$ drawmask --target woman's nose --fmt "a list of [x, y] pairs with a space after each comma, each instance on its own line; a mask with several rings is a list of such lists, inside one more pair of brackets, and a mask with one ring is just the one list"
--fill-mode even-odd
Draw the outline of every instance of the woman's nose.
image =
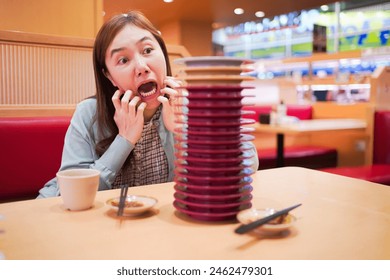
[[146, 62], [143, 58], [138, 56], [139, 57], [135, 58], [135, 70], [136, 74], [138, 77], [150, 72], [149, 68]]

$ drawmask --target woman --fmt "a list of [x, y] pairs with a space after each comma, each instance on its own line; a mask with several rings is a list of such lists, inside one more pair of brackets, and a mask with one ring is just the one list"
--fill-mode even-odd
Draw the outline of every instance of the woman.
[[[177, 93], [175, 89], [179, 84], [170, 77], [171, 71], [167, 50], [161, 35], [148, 19], [138, 12], [131, 12], [127, 14], [119, 15], [114, 17], [103, 25], [96, 37], [93, 52], [93, 58], [97, 95], [78, 104], [65, 137], [65, 141], [60, 170], [72, 168], [93, 168], [101, 171], [99, 190], [118, 188], [126, 184], [133, 186], [167, 182], [173, 180], [174, 159], [174, 142], [172, 132], [174, 125], [172, 101]], [[41, 189], [38, 197], [48, 197], [60, 195], [55, 177]]]

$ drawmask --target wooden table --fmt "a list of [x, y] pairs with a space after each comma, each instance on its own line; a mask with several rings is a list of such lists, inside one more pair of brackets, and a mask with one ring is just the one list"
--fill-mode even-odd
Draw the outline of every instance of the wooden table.
[[348, 130], [355, 131], [365, 131], [367, 125], [364, 121], [357, 119], [313, 119], [311, 120], [302, 120], [296, 123], [272, 125], [256, 123], [254, 126], [257, 132], [273, 133], [276, 134], [277, 140], [276, 146], [277, 150], [277, 167], [284, 167], [284, 136], [286, 135], [303, 134], [319, 132], [323, 132], [348, 131]]
[[109, 198], [119, 195], [119, 190], [102, 191], [97, 194], [95, 206], [88, 211], [74, 212], [64, 210], [60, 197], [0, 204], [0, 214], [4, 217], [0, 222], [0, 251], [4, 253], [6, 259], [77, 259], [200, 260], [208, 259], [212, 260], [305, 259], [390, 259], [390, 187], [369, 182], [298, 167], [286, 167], [259, 171], [253, 175], [253, 205], [257, 208], [273, 206], [279, 208], [290, 206], [299, 203], [304, 204], [292, 212], [298, 219], [296, 225], [289, 231], [279, 236], [267, 238], [251, 234], [239, 235], [233, 232], [238, 225], [237, 221], [215, 222], [203, 222], [190, 219], [175, 210], [173, 204], [174, 183], [170, 183], [131, 188], [128, 193], [152, 196], [160, 200], [153, 211], [140, 217], [123, 219], [121, 223], [105, 202]]

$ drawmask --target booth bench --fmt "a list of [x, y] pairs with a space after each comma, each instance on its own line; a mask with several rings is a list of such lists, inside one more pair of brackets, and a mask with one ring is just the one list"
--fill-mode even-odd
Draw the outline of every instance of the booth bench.
[[71, 117], [59, 117], [6, 117], [0, 118], [0, 149], [1, 153], [0, 166], [1, 173], [0, 180], [0, 202], [35, 198], [38, 194], [39, 189], [42, 188], [47, 181], [55, 177], [60, 166], [65, 134], [70, 122]]
[[[285, 147], [284, 156], [284, 162], [285, 166], [296, 166], [315, 169], [335, 167], [337, 166], [338, 154], [336, 149], [327, 147], [306, 145], [293, 145], [295, 146]], [[259, 169], [277, 168], [277, 155], [276, 148], [264, 148], [260, 146], [256, 146], [259, 160]], [[295, 117], [301, 120], [305, 120], [312, 119], [313, 112], [311, 105], [287, 105], [287, 115]], [[272, 110], [272, 106], [244, 106], [244, 110], [252, 111], [255, 113], [247, 116], [251, 118], [256, 121], [260, 121], [260, 116], [264, 114], [269, 114]]]
[[322, 171], [355, 178], [362, 179], [373, 182], [388, 185], [390, 186], [390, 111], [384, 110], [382, 111], [376, 111], [374, 115], [374, 127], [373, 150], [373, 164], [371, 165], [344, 167], [328, 168], [322, 169]]
[[[53, 116], [49, 117], [0, 117], [0, 147], [1, 151], [0, 168], [1, 172], [0, 181], [0, 202], [35, 198], [38, 194], [39, 189], [43, 187], [46, 182], [55, 176], [60, 166], [64, 139], [71, 117]], [[286, 147], [285, 158], [286, 165], [313, 168], [337, 167], [337, 150], [325, 147], [305, 146]], [[258, 148], [260, 169], [272, 168], [276, 166], [276, 148]], [[286, 114], [303, 119], [310, 119], [312, 115], [312, 106], [288, 106]], [[260, 113], [266, 113], [271, 111], [271, 106], [246, 107], [245, 110], [254, 110], [256, 114], [251, 116], [258, 120]]]

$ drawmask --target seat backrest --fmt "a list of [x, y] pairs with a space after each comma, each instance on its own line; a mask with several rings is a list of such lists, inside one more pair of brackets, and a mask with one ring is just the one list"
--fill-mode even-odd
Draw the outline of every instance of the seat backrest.
[[390, 164], [390, 111], [384, 110], [382, 111], [376, 111], [374, 117], [374, 129], [373, 150], [373, 164]]
[[[287, 107], [287, 115], [290, 116], [296, 117], [301, 120], [305, 120], [312, 119], [313, 111], [312, 106], [310, 105], [298, 105], [288, 104]], [[244, 105], [243, 110], [253, 111], [255, 113], [250, 115], [245, 116], [245, 117], [253, 119], [258, 122], [260, 114], [270, 114], [272, 110], [272, 106], [270, 105], [258, 105], [256, 106], [245, 106]]]
[[54, 177], [60, 166], [65, 135], [70, 122], [70, 117], [28, 117], [12, 118], [0, 118], [0, 201], [37, 197], [40, 188], [49, 180]]

